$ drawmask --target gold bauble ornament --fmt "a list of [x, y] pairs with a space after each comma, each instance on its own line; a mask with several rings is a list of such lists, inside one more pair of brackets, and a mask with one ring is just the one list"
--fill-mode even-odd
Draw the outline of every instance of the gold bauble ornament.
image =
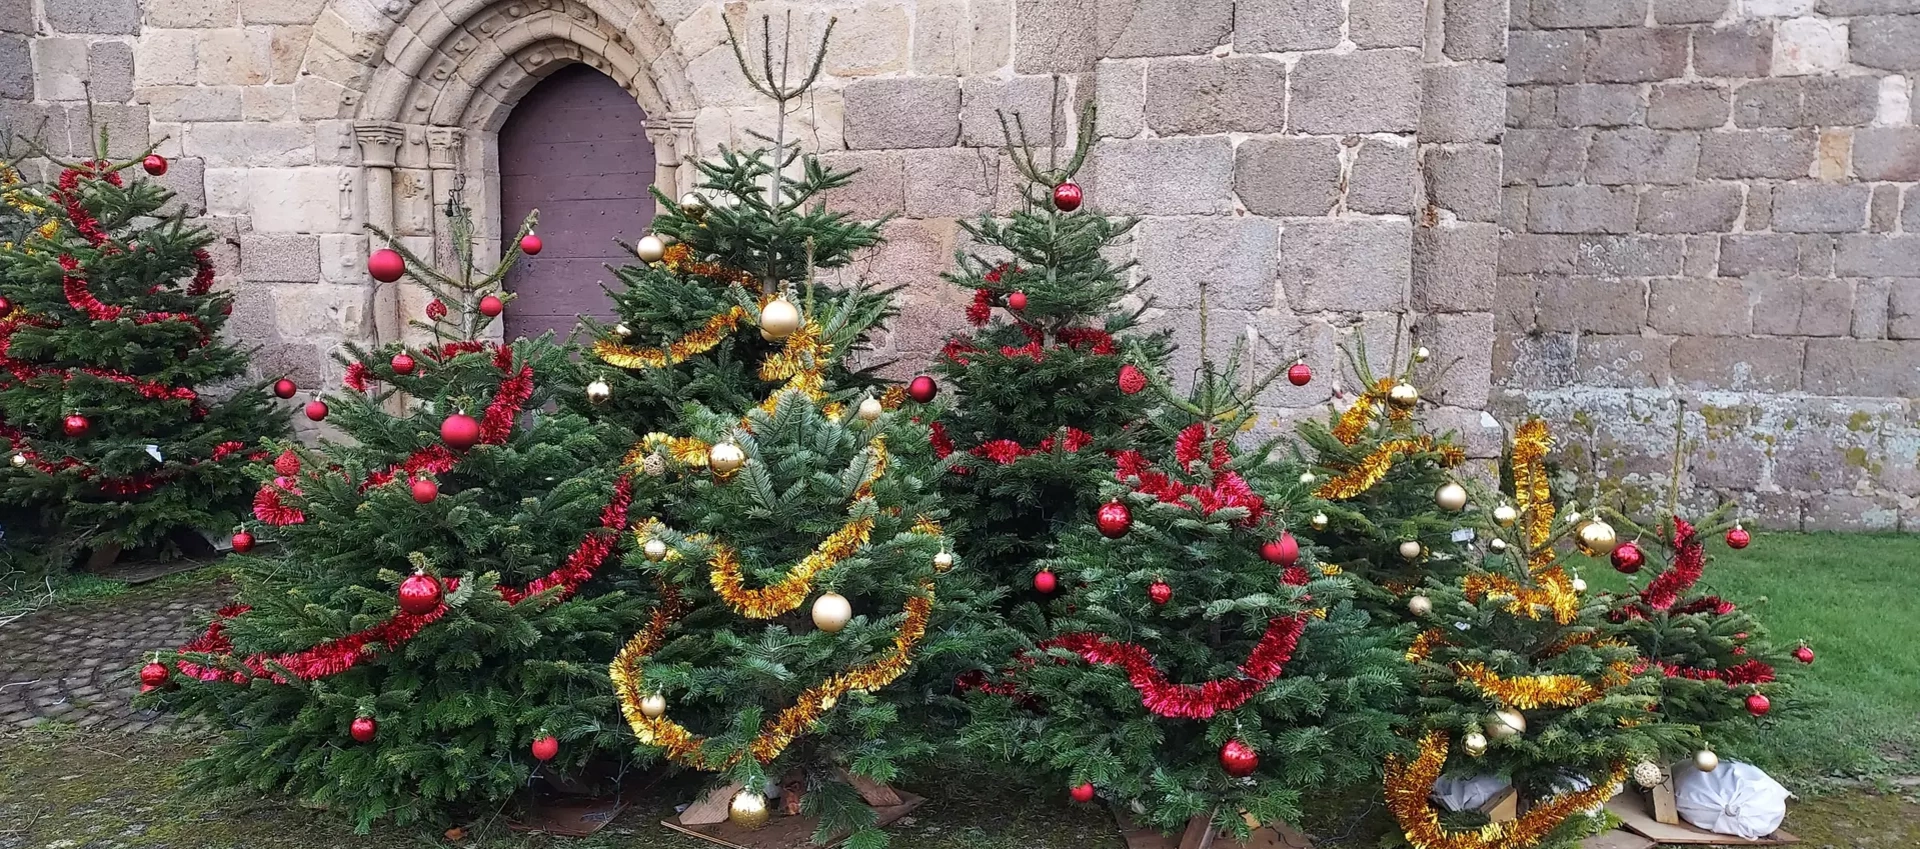
[[1501, 526], [1511, 526], [1519, 517], [1518, 510], [1510, 504], [1501, 504], [1492, 511], [1493, 519]]
[[1480, 732], [1470, 732], [1464, 736], [1462, 741], [1465, 751], [1471, 756], [1478, 757], [1485, 753], [1489, 744], [1488, 738]]
[[665, 698], [657, 693], [644, 696], [640, 703], [641, 712], [648, 718], [657, 718], [665, 714], [667, 707]]
[[1468, 499], [1467, 491], [1460, 484], [1453, 482], [1449, 482], [1439, 487], [1434, 496], [1435, 503], [1441, 508], [1450, 512], [1458, 512], [1465, 509]]
[[847, 625], [851, 618], [852, 612], [849, 600], [840, 594], [829, 592], [818, 596], [811, 609], [812, 621], [818, 629], [831, 633], [837, 633]]
[[1311, 527], [1316, 531], [1325, 530], [1328, 526], [1330, 521], [1328, 516], [1323, 513], [1316, 513], [1311, 517], [1310, 522]]
[[780, 341], [785, 339], [801, 326], [801, 317], [798, 308], [783, 295], [769, 302], [762, 308], [760, 322], [762, 337], [770, 341]]
[[1524, 716], [1518, 711], [1504, 709], [1495, 711], [1488, 719], [1485, 724], [1485, 731], [1488, 736], [1495, 739], [1503, 739], [1522, 734], [1526, 731], [1526, 722]]
[[665, 542], [657, 538], [650, 538], [643, 545], [644, 556], [651, 562], [660, 562], [667, 556], [669, 549]]
[[697, 193], [689, 192], [682, 195], [678, 205], [684, 213], [696, 219], [702, 218], [708, 210], [708, 205], [705, 199]]
[[1301, 484], [1310, 485], [1314, 483], [1316, 479], [1314, 474], [1311, 472], [1303, 472], [1299, 477], [1299, 481]]
[[1489, 549], [1497, 553], [1506, 551], [1507, 546], [1506, 542], [1499, 538], [1493, 538], [1489, 543]]
[[1416, 363], [1424, 363], [1430, 359], [1431, 353], [1429, 349], [1425, 346], [1420, 346], [1414, 350], [1413, 358]]
[[1416, 406], [1420, 398], [1418, 390], [1411, 384], [1401, 382], [1393, 386], [1388, 392], [1388, 401], [1393, 407], [1403, 410], [1411, 410]]
[[856, 409], [856, 419], [866, 423], [870, 423], [876, 420], [883, 412], [883, 406], [879, 400], [871, 396], [862, 400]]
[[1606, 522], [1596, 519], [1581, 525], [1577, 531], [1577, 548], [1589, 556], [1598, 557], [1608, 555], [1618, 546], [1616, 531]]
[[642, 261], [648, 263], [658, 262], [663, 259], [665, 250], [667, 246], [661, 238], [651, 234], [642, 237], [635, 245], [635, 255]]
[[1571, 582], [1572, 589], [1576, 592], [1585, 592], [1588, 588], [1588, 584], [1583, 579], [1575, 577]]
[[936, 554], [933, 559], [933, 563], [936, 569], [940, 571], [945, 571], [951, 568], [953, 561], [952, 555], [947, 552], [943, 551]]
[[1658, 765], [1651, 761], [1642, 761], [1633, 768], [1632, 777], [1636, 784], [1644, 788], [1653, 788], [1665, 780], [1664, 770]]
[[728, 440], [714, 444], [709, 450], [708, 465], [716, 474], [724, 478], [731, 475], [744, 465], [745, 459], [744, 453], [738, 445]]
[[1720, 763], [1719, 757], [1712, 750], [1703, 748], [1695, 754], [1694, 765], [1700, 772], [1711, 772], [1717, 769]]
[[11, 459], [12, 465], [16, 467], [25, 467], [29, 461], [27, 457], [22, 453], [15, 453]]
[[1430, 598], [1422, 595], [1417, 595], [1410, 598], [1408, 602], [1408, 611], [1417, 617], [1424, 617], [1430, 615], [1433, 611], [1433, 604]]
[[623, 339], [630, 337], [633, 332], [629, 326], [624, 323], [619, 323], [614, 326], [613, 331], [616, 337]]
[[728, 819], [735, 825], [748, 830], [755, 830], [766, 825], [770, 818], [770, 813], [765, 795], [750, 789], [742, 789], [733, 796], [729, 804]]
[[1398, 547], [1399, 555], [1404, 559], [1410, 561], [1416, 560], [1422, 555], [1423, 547], [1419, 541], [1415, 540], [1407, 540], [1401, 542]]
[[604, 380], [596, 379], [588, 384], [585, 388], [585, 392], [589, 401], [594, 404], [601, 404], [608, 400], [611, 394], [611, 388]]

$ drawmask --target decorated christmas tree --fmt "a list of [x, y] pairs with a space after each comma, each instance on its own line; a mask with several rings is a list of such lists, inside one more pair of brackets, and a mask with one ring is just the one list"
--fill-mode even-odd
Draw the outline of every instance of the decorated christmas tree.
[[[944, 278], [974, 293], [966, 314], [975, 331], [949, 339], [939, 356], [937, 371], [960, 398], [934, 430], [936, 452], [958, 457], [943, 485], [964, 528], [960, 548], [986, 575], [1007, 587], [1030, 585], [1039, 559], [1051, 555], [1058, 538], [1098, 504], [1100, 484], [1112, 475], [1111, 451], [1157, 449], [1153, 430], [1142, 426], [1157, 396], [1146, 392], [1147, 374], [1163, 370], [1170, 350], [1165, 333], [1129, 336], [1151, 299], [1137, 299], [1126, 309], [1119, 303], [1139, 288], [1129, 277], [1131, 262], [1112, 260], [1110, 248], [1125, 243], [1134, 221], [1109, 218], [1082, 208], [1082, 190], [1072, 181], [1092, 145], [1094, 112], [1090, 104], [1083, 113], [1077, 144], [1068, 162], [1042, 165], [1027, 142], [1021, 116], [1002, 120], [1011, 158], [1024, 180], [1022, 207], [1007, 218], [985, 217], [960, 225], [977, 249], [959, 254], [957, 267]], [[1120, 350], [1131, 341], [1134, 364]], [[1050, 155], [1061, 147], [1056, 139], [1046, 147]]]
[[1276, 375], [1247, 387], [1236, 380], [1238, 354], [1222, 372], [1205, 363], [1189, 398], [1177, 398], [1156, 375], [1149, 379], [1182, 418], [1168, 457], [1118, 451], [1101, 490], [1106, 504], [1081, 516], [1040, 571], [1038, 587], [1055, 594], [1046, 628], [999, 679], [965, 682], [981, 690], [969, 739], [982, 750], [1058, 776], [1077, 802], [1103, 795], [1160, 829], [1177, 829], [1192, 820], [1246, 837], [1253, 828], [1299, 817], [1303, 795], [1371, 784], [1396, 740], [1392, 731], [1406, 670], [1386, 631], [1368, 628], [1368, 617], [1351, 607], [1349, 579], [1298, 536], [1320, 505], [1300, 479], [1301, 468], [1270, 444], [1243, 451], [1231, 440], [1254, 413], [1251, 402]]
[[137, 165], [153, 175], [165, 173], [167, 160], [155, 154], [110, 161], [102, 133], [98, 157], [74, 163], [49, 158], [60, 171], [52, 187], [20, 184], [10, 168], [5, 199], [14, 225], [0, 251], [0, 450], [9, 461], [0, 466], [0, 501], [17, 517], [9, 531], [42, 539], [55, 566], [77, 547], [91, 548], [102, 561], [123, 547], [208, 549], [192, 532], [229, 528], [244, 508], [249, 482], [244, 469], [263, 439], [284, 434], [287, 425], [260, 385], [233, 386], [247, 373], [248, 353], [220, 337], [232, 305], [232, 293], [216, 292], [207, 230], [187, 223], [181, 209], [167, 210], [173, 195], [152, 181], [124, 176]]
[[498, 289], [518, 250], [488, 273], [475, 270], [466, 212], [449, 202], [460, 268], [436, 271], [383, 233], [369, 268], [385, 280], [405, 276], [436, 296], [419, 327], [435, 340], [420, 348], [351, 349], [345, 390], [308, 403], [307, 416], [335, 426], [351, 440], [284, 449], [260, 474], [251, 523], [233, 538], [240, 595], [201, 636], [141, 673], [146, 687], [165, 690], [168, 704], [204, 721], [216, 740], [192, 770], [205, 784], [291, 797], [340, 812], [364, 829], [377, 820], [439, 823], [480, 806], [494, 811], [538, 775], [565, 772], [583, 781], [611, 773], [630, 752], [605, 666], [650, 608], [620, 587], [645, 585], [616, 564], [632, 498], [632, 484], [614, 465], [632, 437], [574, 414], [549, 412], [557, 376], [568, 373], [568, 352], [545, 340], [485, 341], [486, 329], [511, 297]]

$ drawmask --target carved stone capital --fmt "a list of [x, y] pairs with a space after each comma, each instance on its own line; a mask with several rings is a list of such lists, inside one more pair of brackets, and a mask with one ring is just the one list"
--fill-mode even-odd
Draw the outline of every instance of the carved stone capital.
[[458, 167], [458, 161], [464, 134], [463, 129], [447, 127], [432, 127], [427, 129], [426, 142], [428, 147], [429, 167], [436, 169], [449, 169]]
[[400, 124], [384, 121], [359, 121], [354, 126], [355, 136], [360, 145], [363, 164], [369, 167], [391, 168], [395, 166], [399, 147], [405, 138], [405, 130]]

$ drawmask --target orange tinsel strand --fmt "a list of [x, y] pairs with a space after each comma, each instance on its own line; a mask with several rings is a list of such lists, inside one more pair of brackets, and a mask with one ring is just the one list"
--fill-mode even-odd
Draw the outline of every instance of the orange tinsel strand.
[[[1544, 460], [1551, 445], [1551, 440], [1546, 421], [1532, 418], [1516, 430], [1512, 455], [1512, 467], [1517, 505], [1526, 521], [1527, 544], [1535, 549], [1543, 546], [1550, 538], [1556, 512]], [[1535, 570], [1544, 568], [1554, 558], [1550, 550], [1543, 549], [1536, 553], [1530, 564]]]
[[1506, 608], [1509, 613], [1537, 621], [1550, 614], [1559, 624], [1570, 624], [1578, 617], [1580, 605], [1577, 593], [1573, 590], [1571, 580], [1561, 568], [1553, 566], [1532, 575], [1538, 586], [1525, 586], [1508, 576], [1485, 573], [1472, 573], [1462, 579], [1461, 585], [1468, 599], [1475, 602], [1488, 595], [1499, 594], [1510, 596]]
[[1585, 790], [1561, 794], [1536, 804], [1514, 821], [1489, 824], [1473, 831], [1450, 832], [1440, 823], [1439, 815], [1428, 799], [1445, 764], [1449, 740], [1444, 732], [1430, 730], [1422, 742], [1417, 756], [1410, 764], [1397, 755], [1389, 755], [1386, 764], [1386, 800], [1411, 845], [1419, 849], [1526, 849], [1536, 845], [1569, 817], [1600, 806], [1617, 791], [1626, 774], [1625, 764], [1616, 764], [1605, 779]]
[[872, 518], [861, 518], [853, 521], [832, 533], [778, 581], [759, 590], [746, 590], [738, 556], [730, 546], [715, 542], [710, 560], [710, 583], [716, 594], [740, 615], [756, 619], [767, 619], [798, 608], [811, 591], [813, 578], [867, 544], [873, 525]]
[[715, 348], [724, 337], [734, 331], [746, 316], [746, 311], [735, 305], [725, 312], [714, 315], [701, 328], [691, 332], [661, 348], [646, 348], [629, 346], [603, 339], [595, 342], [592, 349], [593, 354], [613, 366], [626, 369], [663, 368], [678, 364]]
[[1430, 437], [1423, 435], [1418, 437], [1388, 441], [1350, 468], [1331, 478], [1314, 491], [1317, 497], [1333, 500], [1350, 499], [1371, 488], [1382, 480], [1390, 469], [1395, 457], [1433, 450], [1433, 442]]

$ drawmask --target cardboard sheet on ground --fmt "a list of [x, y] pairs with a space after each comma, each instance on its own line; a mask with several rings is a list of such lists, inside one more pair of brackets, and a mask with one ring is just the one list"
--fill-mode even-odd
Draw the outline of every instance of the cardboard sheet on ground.
[[1115, 807], [1114, 815], [1129, 849], [1312, 849], [1313, 843], [1309, 837], [1285, 823], [1277, 823], [1255, 829], [1249, 840], [1243, 843], [1227, 834], [1211, 833], [1206, 820], [1197, 818], [1189, 822], [1186, 830], [1182, 834], [1163, 835], [1158, 829], [1136, 823], [1126, 811]]
[[1657, 845], [1655, 841], [1623, 829], [1615, 829], [1585, 838], [1579, 843], [1580, 849], [1652, 849]]
[[[775, 814], [766, 825], [756, 830], [744, 829], [728, 821], [705, 824], [683, 824], [678, 816], [661, 821], [669, 829], [733, 849], [799, 849], [812, 846], [812, 837], [818, 822], [810, 817]], [[899, 820], [924, 803], [926, 798], [901, 791], [901, 805], [874, 808], [878, 818], [878, 825], [883, 828]], [[848, 835], [837, 835], [823, 849], [839, 845]]]
[[642, 781], [633, 782], [617, 796], [599, 797], [558, 796], [537, 798], [520, 821], [510, 823], [509, 828], [514, 831], [535, 832], [572, 837], [589, 836], [600, 830], [643, 797], [658, 782], [660, 775], [656, 774]]
[[1775, 846], [1797, 843], [1800, 839], [1783, 830], [1778, 831], [1766, 838], [1754, 840], [1710, 832], [1684, 824], [1661, 824], [1653, 818], [1644, 793], [1622, 792], [1607, 803], [1607, 809], [1623, 820], [1628, 829], [1662, 844], [1684, 845], [1763, 846]]

